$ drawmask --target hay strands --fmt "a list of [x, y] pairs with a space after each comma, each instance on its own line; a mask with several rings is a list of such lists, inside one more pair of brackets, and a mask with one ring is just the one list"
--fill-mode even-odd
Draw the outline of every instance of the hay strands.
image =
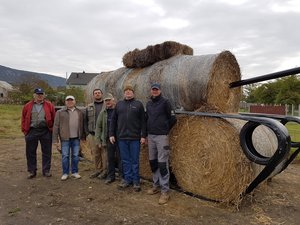
[[[240, 132], [240, 144], [244, 153], [249, 160], [253, 162], [261, 165], [265, 165], [264, 169], [263, 169], [247, 188], [244, 194], [247, 194], [253, 191], [259, 184], [270, 176], [274, 172], [279, 173], [285, 169], [288, 164], [285, 164], [292, 159], [286, 160], [291, 148], [291, 139], [286, 128], [284, 124], [289, 121], [295, 121], [300, 124], [299, 118], [295, 117], [289, 117], [279, 118], [273, 115], [269, 117], [260, 115], [252, 115], [226, 114], [212, 113], [200, 112], [182, 111], [176, 110], [175, 113], [178, 114], [183, 114], [195, 116], [211, 117], [216, 118], [227, 118], [238, 119], [248, 121], [242, 128]], [[275, 152], [272, 157], [267, 157], [262, 155], [256, 150], [252, 141], [252, 136], [255, 129], [261, 125], [267, 126], [276, 135], [278, 144]], [[300, 143], [292, 142], [298, 145], [300, 145]], [[278, 120], [282, 122], [276, 121]]]

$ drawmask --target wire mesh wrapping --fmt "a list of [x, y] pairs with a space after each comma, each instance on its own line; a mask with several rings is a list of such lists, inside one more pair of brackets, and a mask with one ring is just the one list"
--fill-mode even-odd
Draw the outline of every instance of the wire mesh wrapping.
[[204, 104], [207, 104], [222, 112], [237, 112], [239, 107], [241, 92], [240, 88], [229, 89], [229, 83], [240, 79], [240, 70], [237, 62], [233, 54], [228, 51], [224, 51], [219, 54], [215, 54], [199, 56], [178, 55], [156, 63], [149, 67], [133, 69], [123, 68], [108, 72], [104, 72], [92, 79], [86, 89], [86, 102], [92, 102], [92, 91], [96, 88], [100, 88], [104, 93], [108, 92], [113, 94], [118, 99], [123, 98], [123, 87], [129, 84], [135, 88], [135, 97], [140, 100], [145, 104], [148, 101], [150, 93], [150, 87], [152, 83], [156, 82], [160, 83], [163, 93], [171, 102], [174, 107], [192, 111], [198, 108]]

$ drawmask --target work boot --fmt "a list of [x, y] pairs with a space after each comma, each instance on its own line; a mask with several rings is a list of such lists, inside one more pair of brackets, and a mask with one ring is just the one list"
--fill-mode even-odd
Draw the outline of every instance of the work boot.
[[163, 194], [162, 192], [158, 202], [160, 205], [165, 204], [168, 202], [170, 197], [168, 192], [163, 192]]
[[128, 184], [125, 180], [121, 180], [123, 181], [118, 185], [118, 189], [121, 190], [123, 190], [131, 186], [132, 185]]
[[97, 176], [97, 178], [102, 180], [107, 178], [107, 173], [105, 172], [103, 172]]
[[153, 195], [159, 193], [159, 188], [157, 187], [153, 187], [147, 191], [148, 196], [149, 195]]
[[47, 177], [51, 177], [53, 175], [48, 171], [42, 174], [44, 175], [42, 176]]
[[135, 184], [134, 183], [133, 188], [135, 192], [140, 192], [141, 191], [141, 187], [140, 184]]
[[113, 183], [115, 180], [116, 179], [109, 178], [107, 179], [106, 179], [104, 183], [107, 184]]
[[92, 179], [98, 177], [101, 173], [98, 171], [95, 172], [90, 175], [91, 180]]

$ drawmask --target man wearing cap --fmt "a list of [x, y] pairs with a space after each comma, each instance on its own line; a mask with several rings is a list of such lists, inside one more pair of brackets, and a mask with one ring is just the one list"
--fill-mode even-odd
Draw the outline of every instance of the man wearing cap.
[[171, 128], [175, 125], [176, 121], [175, 114], [168, 99], [164, 98], [161, 93], [161, 87], [159, 83], [155, 83], [151, 85], [151, 96], [150, 100], [146, 103], [146, 113], [147, 125], [148, 141], [149, 157], [150, 165], [153, 176], [153, 187], [147, 193], [151, 195], [158, 193], [161, 187], [161, 195], [159, 199], [159, 204], [165, 204], [169, 199], [169, 179], [170, 175], [169, 170], [169, 153], [170, 149], [169, 144], [169, 137], [168, 135]]
[[69, 95], [65, 99], [65, 107], [58, 111], [57, 112], [55, 118], [53, 130], [53, 142], [58, 149], [60, 140], [62, 155], [62, 164], [63, 174], [61, 178], [62, 181], [67, 180], [69, 176], [70, 168], [70, 154], [71, 156], [71, 169], [72, 177], [76, 179], [82, 178], [81, 177], [78, 172], [79, 153], [80, 145], [80, 140], [85, 140], [84, 123], [84, 116], [81, 110], [75, 107], [76, 103], [74, 96]]
[[103, 101], [102, 96], [103, 94], [101, 89], [98, 88], [93, 90], [93, 103], [88, 104], [87, 109], [86, 107], [85, 124], [85, 129], [87, 134], [89, 134], [87, 137], [88, 142], [91, 149], [91, 152], [94, 158], [95, 170], [90, 176], [90, 178], [95, 178], [97, 177], [101, 179], [105, 179], [107, 175], [107, 163], [106, 152], [100, 147], [99, 146], [95, 137], [96, 123], [98, 117], [103, 107]]
[[105, 184], [109, 184], [115, 181], [115, 160], [117, 159], [118, 163], [119, 173], [121, 176], [121, 164], [119, 155], [119, 151], [118, 147], [116, 143], [112, 144], [109, 140], [109, 128], [111, 121], [113, 111], [115, 106], [115, 102], [113, 97], [109, 92], [104, 98], [105, 109], [101, 111], [97, 120], [96, 127], [96, 132], [95, 136], [100, 146], [98, 147], [102, 147], [106, 152], [107, 154], [107, 164], [108, 170], [107, 177], [105, 181]]
[[28, 178], [29, 179], [36, 177], [37, 165], [37, 152], [38, 142], [40, 142], [42, 154], [42, 170], [43, 176], [47, 177], [51, 177], [50, 169], [51, 169], [52, 142], [52, 130], [54, 121], [55, 113], [55, 109], [52, 103], [44, 99], [46, 94], [42, 88], [35, 88], [33, 96], [33, 100], [24, 105], [22, 112], [22, 116], [21, 123], [22, 131], [25, 136], [26, 147], [27, 169], [29, 173]]
[[134, 98], [134, 90], [131, 85], [124, 88], [124, 99], [118, 102], [113, 113], [109, 131], [110, 142], [113, 144], [118, 140], [118, 144], [120, 152], [122, 165], [123, 179], [119, 187], [121, 189], [127, 188], [133, 184], [134, 191], [138, 192], [141, 190], [140, 183], [139, 168], [139, 164], [140, 144], [144, 144], [146, 135], [145, 113], [143, 104], [139, 101]]

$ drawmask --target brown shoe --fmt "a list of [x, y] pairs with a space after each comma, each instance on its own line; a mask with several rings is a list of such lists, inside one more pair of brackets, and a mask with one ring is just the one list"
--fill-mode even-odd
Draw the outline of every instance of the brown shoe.
[[157, 187], [152, 187], [151, 189], [147, 190], [147, 194], [149, 195], [153, 195], [159, 193], [159, 188]]
[[170, 198], [169, 193], [165, 192], [166, 193], [162, 193], [160, 197], [158, 202], [160, 205], [165, 204], [169, 201]]

